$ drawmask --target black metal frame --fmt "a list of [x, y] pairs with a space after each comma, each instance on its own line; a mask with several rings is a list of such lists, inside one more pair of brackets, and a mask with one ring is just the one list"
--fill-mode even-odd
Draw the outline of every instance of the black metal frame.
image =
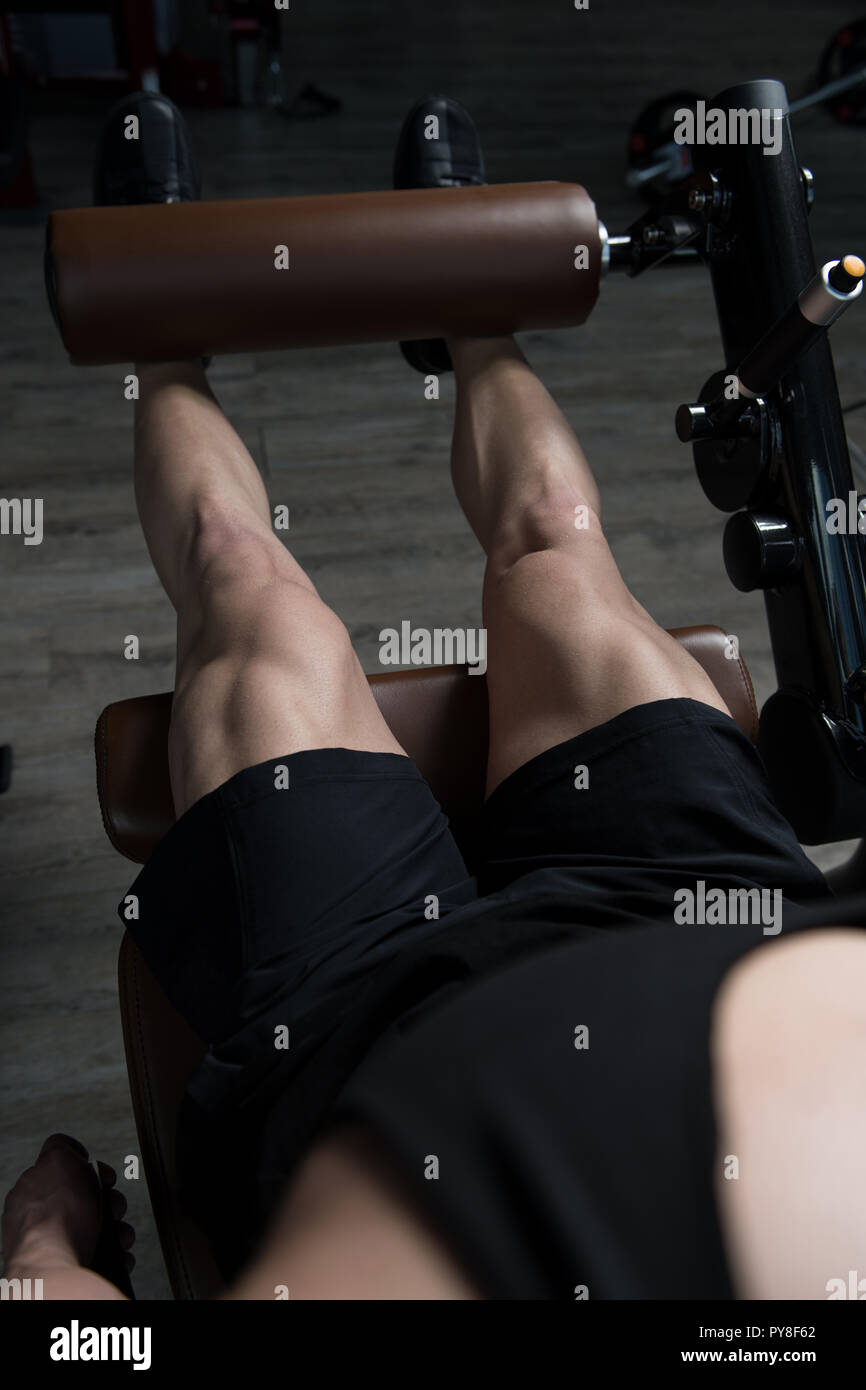
[[[725, 533], [725, 562], [736, 587], [763, 589], [779, 688], [761, 710], [759, 745], [778, 801], [803, 843], [823, 843], [866, 834], [866, 534], [828, 533], [826, 503], [855, 491], [829, 342], [825, 332], [792, 364], [773, 389], [751, 404], [739, 430], [694, 442], [695, 465], [703, 488], [716, 507], [734, 513]], [[695, 174], [609, 244], [610, 267], [635, 275], [657, 264], [704, 262], [711, 275], [725, 359], [725, 373], [716, 373], [701, 391], [702, 402], [717, 396], [724, 375], [732, 373], [816, 274], [816, 265], [808, 226], [811, 180], [797, 160], [789, 120], [784, 117], [780, 152], [768, 156], [757, 143], [694, 147]], [[789, 109], [782, 83], [762, 79], [729, 88], [707, 104], [724, 109]]]

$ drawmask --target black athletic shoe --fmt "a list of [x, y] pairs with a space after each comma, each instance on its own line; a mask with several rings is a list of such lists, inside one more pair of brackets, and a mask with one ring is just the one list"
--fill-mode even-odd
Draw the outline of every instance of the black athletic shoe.
[[[201, 200], [201, 177], [184, 117], [172, 101], [163, 94], [141, 91], [124, 96], [108, 112], [100, 135], [95, 162], [93, 202], [97, 206], [137, 205]], [[128, 117], [136, 117], [138, 122], [137, 138], [127, 138], [127, 131], [133, 129]], [[204, 368], [211, 366], [211, 356], [201, 358]]]
[[[173, 102], [159, 93], [141, 91], [124, 96], [107, 114], [99, 140], [95, 164], [93, 202], [98, 206], [178, 202], [200, 200], [201, 179], [185, 120]], [[133, 129], [129, 117], [138, 118], [137, 138], [127, 138], [127, 131]]]
[[[406, 116], [399, 136], [394, 159], [393, 183], [396, 189], [432, 187], [483, 185], [486, 181], [483, 155], [478, 135], [470, 114], [460, 103], [448, 97], [431, 96], [417, 102]], [[426, 374], [439, 374], [453, 367], [444, 339], [401, 342], [400, 347], [404, 357], [416, 369]], [[432, 116], [438, 117], [438, 138], [427, 138], [428, 120]]]

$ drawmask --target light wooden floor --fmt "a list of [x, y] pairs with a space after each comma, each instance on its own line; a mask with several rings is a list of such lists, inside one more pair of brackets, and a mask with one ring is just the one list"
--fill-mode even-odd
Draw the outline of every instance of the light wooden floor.
[[[173, 614], [151, 570], [132, 502], [130, 408], [121, 398], [121, 369], [72, 369], [65, 359], [42, 293], [42, 227], [0, 227], [0, 495], [44, 498], [46, 538], [38, 548], [0, 537], [4, 600], [0, 621], [0, 740], [14, 744], [14, 787], [0, 802], [2, 825], [2, 1124], [0, 1191], [5, 1192], [51, 1130], [66, 1129], [116, 1166], [137, 1149], [123, 1064], [115, 982], [119, 927], [113, 909], [135, 870], [112, 852], [103, 834], [94, 789], [92, 731], [102, 705], [124, 696], [172, 688]], [[624, 227], [639, 207], [623, 186], [623, 151], [630, 121], [647, 99], [681, 84], [712, 94], [749, 77], [779, 76], [795, 95], [804, 91], [825, 37], [851, 17], [851, 1], [705, 5], [609, 0], [579, 14], [564, 0], [438, 0], [363, 7], [326, 0], [298, 14], [296, 86], [309, 77], [344, 97], [344, 112], [331, 120], [293, 124], [259, 111], [192, 111], [189, 121], [206, 173], [206, 197], [217, 198], [387, 187], [394, 139], [406, 106], [430, 90], [446, 91], [470, 105], [484, 138], [490, 182], [572, 177], [587, 185], [612, 233]], [[447, 464], [453, 382], [446, 381], [440, 403], [425, 402], [421, 382], [391, 345], [225, 359], [211, 369], [215, 390], [267, 477], [273, 501], [291, 506], [293, 549], [350, 628], [365, 668], [375, 670], [379, 630], [407, 618], [426, 626], [478, 626], [481, 557], [451, 494]], [[608, 281], [593, 320], [581, 331], [526, 335], [523, 345], [580, 434], [603, 490], [609, 536], [627, 582], [663, 625], [714, 621], [738, 635], [762, 702], [774, 687], [762, 602], [730, 587], [720, 560], [724, 518], [707, 503], [673, 431], [673, 413], [721, 362], [708, 280], [699, 273]], [[797, 120], [798, 150], [817, 178], [813, 231], [819, 258], [864, 248], [864, 134], [841, 128], [817, 112]], [[91, 156], [103, 101], [38, 105], [32, 129], [35, 168], [48, 207], [89, 202]], [[854, 310], [833, 331], [842, 401], [864, 397], [864, 313]], [[168, 1296], [143, 1182], [130, 1200], [139, 1233], [137, 1285], [141, 1297]], [[866, 411], [850, 417], [851, 435], [866, 447]], [[123, 660], [123, 638], [140, 635], [141, 660]], [[848, 847], [831, 847], [817, 856], [825, 867], [847, 856]]]

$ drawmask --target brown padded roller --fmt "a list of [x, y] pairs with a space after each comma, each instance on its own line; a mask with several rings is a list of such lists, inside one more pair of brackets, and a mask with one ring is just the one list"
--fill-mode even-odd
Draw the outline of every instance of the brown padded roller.
[[[601, 246], [595, 205], [581, 185], [551, 181], [542, 183], [358, 193], [274, 199], [89, 208], [56, 211], [49, 218], [46, 266], [49, 295], [70, 359], [79, 364], [159, 360], [269, 349], [476, 334], [484, 336], [581, 324], [591, 312], [598, 294]], [[289, 269], [275, 269], [275, 247], [288, 247]], [[575, 247], [588, 247], [588, 268], [575, 268]]]

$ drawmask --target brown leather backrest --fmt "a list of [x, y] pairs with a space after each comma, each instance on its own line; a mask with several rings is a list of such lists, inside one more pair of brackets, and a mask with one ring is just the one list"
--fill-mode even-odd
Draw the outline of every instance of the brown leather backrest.
[[[372, 675], [368, 679], [382, 713], [399, 742], [419, 767], [460, 837], [460, 828], [482, 804], [486, 772], [487, 722], [486, 680], [469, 674], [465, 667], [451, 666]], [[144, 862], [175, 820], [168, 770], [167, 739], [172, 697], [171, 692], [119, 701], [103, 709], [96, 729], [97, 788], [107, 835], [118, 851], [139, 864]], [[722, 628], [707, 625], [670, 629], [673, 634], [707, 671], [743, 732], [754, 741], [757, 733], [757, 712], [752, 684], [742, 658], [728, 658], [729, 642]]]
[[170, 1003], [129, 934], [123, 936], [118, 965], [120, 1006], [129, 1084], [144, 1169], [155, 1221], [172, 1290], [177, 1299], [205, 1299], [217, 1295], [224, 1286], [207, 1238], [185, 1212], [178, 1197], [175, 1147], [178, 1115], [186, 1082], [206, 1052], [205, 1044]]

